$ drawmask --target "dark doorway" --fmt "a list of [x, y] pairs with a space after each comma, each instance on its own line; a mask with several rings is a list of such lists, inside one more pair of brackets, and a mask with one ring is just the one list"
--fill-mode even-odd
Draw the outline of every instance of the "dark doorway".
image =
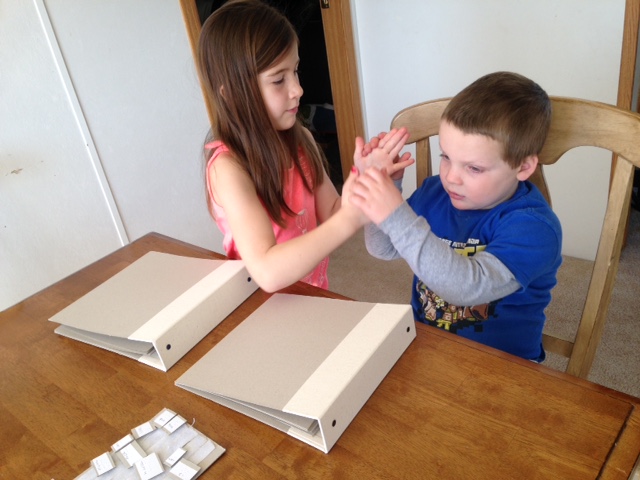
[[[335, 116], [320, 4], [319, 0], [263, 0], [281, 11], [295, 27], [300, 40], [299, 54], [300, 58], [299, 77], [304, 93], [300, 103], [300, 117], [309, 129], [328, 160], [330, 178], [340, 192], [343, 181]], [[226, 2], [226, 0], [195, 0], [200, 20], [202, 24], [210, 14]]]

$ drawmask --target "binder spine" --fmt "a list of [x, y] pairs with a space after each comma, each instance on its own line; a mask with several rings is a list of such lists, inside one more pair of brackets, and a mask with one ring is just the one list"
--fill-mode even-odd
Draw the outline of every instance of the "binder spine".
[[[328, 453], [332, 447], [415, 337], [416, 333], [411, 307], [399, 310], [397, 305], [377, 304], [358, 325], [340, 344], [295, 395], [283, 410], [287, 412], [311, 414], [313, 409], [309, 405], [315, 405], [316, 415], [311, 415], [319, 421], [319, 438], [314, 439], [303, 432], [289, 431], [291, 435]], [[339, 374], [340, 369], [344, 372], [344, 376]]]
[[[226, 261], [224, 264], [173, 302], [128, 338], [134, 339], [139, 336], [143, 338], [155, 333], [154, 346], [162, 364], [162, 370], [166, 371], [222, 321], [257, 289], [257, 285], [249, 276], [244, 264], [239, 261]], [[146, 364], [144, 357], [139, 360]], [[165, 318], [174, 320], [165, 322]]]

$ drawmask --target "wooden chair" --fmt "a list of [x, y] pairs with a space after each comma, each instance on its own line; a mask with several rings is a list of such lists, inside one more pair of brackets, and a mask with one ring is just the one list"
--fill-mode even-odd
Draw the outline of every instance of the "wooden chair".
[[[607, 209], [586, 299], [577, 333], [573, 342], [544, 333], [543, 344], [546, 350], [570, 358], [566, 372], [586, 379], [590, 369], [602, 334], [619, 261], [629, 207], [634, 167], [640, 167], [640, 115], [607, 104], [563, 97], [551, 97], [553, 112], [549, 135], [539, 158], [540, 164], [531, 179], [540, 189], [551, 205], [542, 165], [554, 164], [564, 153], [577, 146], [596, 146], [612, 151], [614, 155]], [[392, 121], [392, 128], [407, 127], [410, 133], [409, 143], [416, 143], [416, 164], [417, 186], [421, 185], [424, 179], [432, 174], [429, 138], [438, 134], [440, 117], [450, 99], [440, 99], [411, 106], [399, 112]]]

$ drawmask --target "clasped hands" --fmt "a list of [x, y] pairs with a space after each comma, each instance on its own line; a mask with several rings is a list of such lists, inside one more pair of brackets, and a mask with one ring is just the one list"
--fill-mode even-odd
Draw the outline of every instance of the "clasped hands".
[[394, 184], [394, 180], [402, 180], [404, 173], [404, 169], [415, 162], [410, 153], [406, 152], [400, 155], [400, 151], [405, 145], [409, 137], [408, 131], [404, 128], [394, 129], [387, 133], [383, 132], [366, 143], [361, 137], [357, 137], [354, 155], [354, 166], [348, 180], [344, 183], [342, 195], [344, 205], [351, 205], [358, 208], [365, 217], [364, 223], [371, 221], [378, 225], [388, 217], [404, 200], [401, 193]]

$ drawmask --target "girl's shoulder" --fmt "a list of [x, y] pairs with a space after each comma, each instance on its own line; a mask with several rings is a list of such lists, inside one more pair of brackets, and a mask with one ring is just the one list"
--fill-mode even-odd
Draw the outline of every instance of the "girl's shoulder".
[[206, 144], [205, 147], [205, 155], [209, 158], [208, 163], [210, 163], [218, 157], [219, 155], [230, 151], [229, 148], [221, 141], [217, 140]]
[[215, 161], [217, 167], [227, 163], [237, 163], [233, 154], [227, 146], [221, 141], [214, 141], [205, 145], [206, 153], [208, 157], [207, 166], [207, 170], [209, 170]]
[[238, 162], [235, 156], [225, 144], [219, 141], [215, 141], [204, 146], [208, 149], [209, 160], [207, 162], [207, 175], [210, 181], [217, 183], [220, 181], [227, 181], [234, 177], [240, 176], [244, 178], [247, 175]]

